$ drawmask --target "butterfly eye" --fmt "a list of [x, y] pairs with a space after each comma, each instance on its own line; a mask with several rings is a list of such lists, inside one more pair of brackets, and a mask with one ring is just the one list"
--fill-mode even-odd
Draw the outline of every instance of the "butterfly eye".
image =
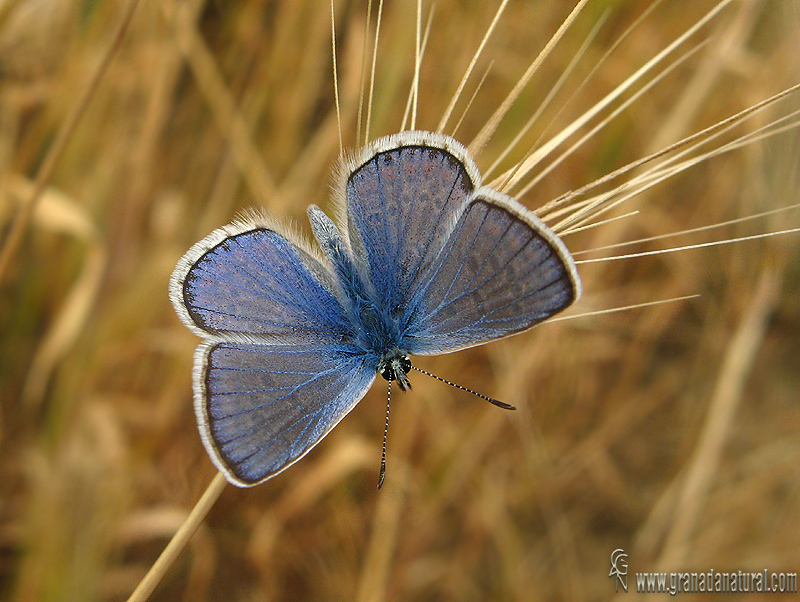
[[379, 367], [379, 373], [385, 380], [389, 381], [394, 380], [394, 372], [391, 366], [388, 362], [383, 362]]
[[403, 373], [406, 374], [410, 371], [412, 366], [411, 361], [409, 356], [404, 354], [400, 358], [400, 367]]

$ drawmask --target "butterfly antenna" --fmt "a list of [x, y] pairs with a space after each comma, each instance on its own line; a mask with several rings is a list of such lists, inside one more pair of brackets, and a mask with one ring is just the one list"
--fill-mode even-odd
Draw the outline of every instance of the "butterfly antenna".
[[[412, 366], [413, 369], [418, 371], [441, 382], [470, 393], [480, 398], [485, 400], [494, 405], [503, 409], [512, 410], [516, 410], [515, 406], [506, 403], [484, 395], [466, 387], [457, 384], [433, 374], [415, 366]], [[387, 408], [387, 424], [388, 422], [388, 406]]]
[[385, 425], [383, 437], [382, 453], [381, 460], [378, 484], [377, 488], [380, 490], [384, 482], [386, 470], [386, 452], [388, 431], [388, 427], [390, 415], [391, 385], [391, 381], [388, 381], [387, 404], [386, 410]]

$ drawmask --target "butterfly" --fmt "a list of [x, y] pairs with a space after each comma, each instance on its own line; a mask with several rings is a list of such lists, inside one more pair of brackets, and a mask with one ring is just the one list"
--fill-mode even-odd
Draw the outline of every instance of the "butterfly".
[[465, 147], [449, 136], [421, 131], [407, 131], [373, 141], [343, 163], [334, 190], [339, 226], [315, 205], [307, 210], [316, 248], [284, 226], [265, 217], [251, 217], [216, 230], [195, 245], [179, 260], [170, 280], [170, 297], [181, 320], [203, 340], [194, 354], [193, 384], [195, 409], [202, 440], [213, 462], [229, 481], [240, 486], [253, 486], [282, 472], [311, 449], [361, 401], [378, 374], [409, 389], [410, 355], [434, 355], [456, 351], [522, 332], [568, 307], [580, 297], [581, 284], [573, 259], [561, 239], [538, 218], [511, 197], [481, 184], [480, 172]]

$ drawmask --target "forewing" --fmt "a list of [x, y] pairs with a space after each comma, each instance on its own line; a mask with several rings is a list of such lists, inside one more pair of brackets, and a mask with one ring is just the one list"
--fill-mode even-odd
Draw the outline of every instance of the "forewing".
[[177, 265], [170, 283], [170, 296], [182, 320], [194, 331], [202, 336], [242, 333], [284, 342], [323, 341], [338, 340], [348, 332], [349, 326], [341, 306], [334, 295], [331, 275], [319, 261], [273, 228], [242, 224], [234, 224], [216, 231], [192, 247]]
[[483, 343], [523, 331], [569, 306], [580, 296], [580, 281], [571, 256], [559, 238], [536, 217], [508, 196], [482, 187], [457, 221], [434, 267], [429, 280], [414, 293], [414, 301], [405, 322], [404, 348], [411, 353], [424, 354], [444, 353]]
[[195, 358], [195, 409], [203, 441], [216, 466], [233, 482], [241, 486], [255, 485], [288, 467], [315, 446], [362, 398], [375, 378], [375, 367], [368, 357], [352, 346], [342, 345], [257, 345], [232, 341], [207, 341], [199, 346]]
[[415, 283], [426, 278], [429, 268], [444, 244], [449, 225], [463, 208], [479, 181], [478, 171], [462, 146], [448, 136], [417, 132], [406, 132], [380, 140], [369, 147], [349, 166], [344, 188], [349, 239], [356, 261], [360, 261], [374, 289], [377, 301], [388, 311], [401, 312], [407, 304], [409, 291]]

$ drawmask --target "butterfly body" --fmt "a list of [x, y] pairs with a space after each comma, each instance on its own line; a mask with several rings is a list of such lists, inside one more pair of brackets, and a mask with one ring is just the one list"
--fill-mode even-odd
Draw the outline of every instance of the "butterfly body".
[[[312, 206], [309, 214], [313, 231], [337, 278], [338, 284], [338, 298], [351, 324], [350, 340], [365, 350], [380, 354], [381, 350], [396, 342], [399, 336], [397, 320], [380, 306], [369, 289], [365, 279], [356, 267], [354, 260], [345, 246], [343, 240], [330, 219], [319, 209]], [[324, 224], [324, 233], [319, 225]]]
[[450, 137], [424, 132], [406, 132], [374, 142], [344, 164], [336, 191], [340, 228], [315, 205], [308, 212], [318, 250], [266, 218], [224, 226], [193, 246], [179, 262], [170, 282], [171, 298], [181, 319], [204, 339], [195, 354], [194, 397], [200, 431], [211, 458], [233, 484], [254, 485], [284, 470], [320, 441], [362, 398], [378, 374], [408, 390], [412, 355], [429, 355], [454, 351], [521, 332], [570, 305], [580, 295], [580, 281], [566, 246], [541, 221], [510, 197], [480, 185], [480, 174], [465, 149]]

